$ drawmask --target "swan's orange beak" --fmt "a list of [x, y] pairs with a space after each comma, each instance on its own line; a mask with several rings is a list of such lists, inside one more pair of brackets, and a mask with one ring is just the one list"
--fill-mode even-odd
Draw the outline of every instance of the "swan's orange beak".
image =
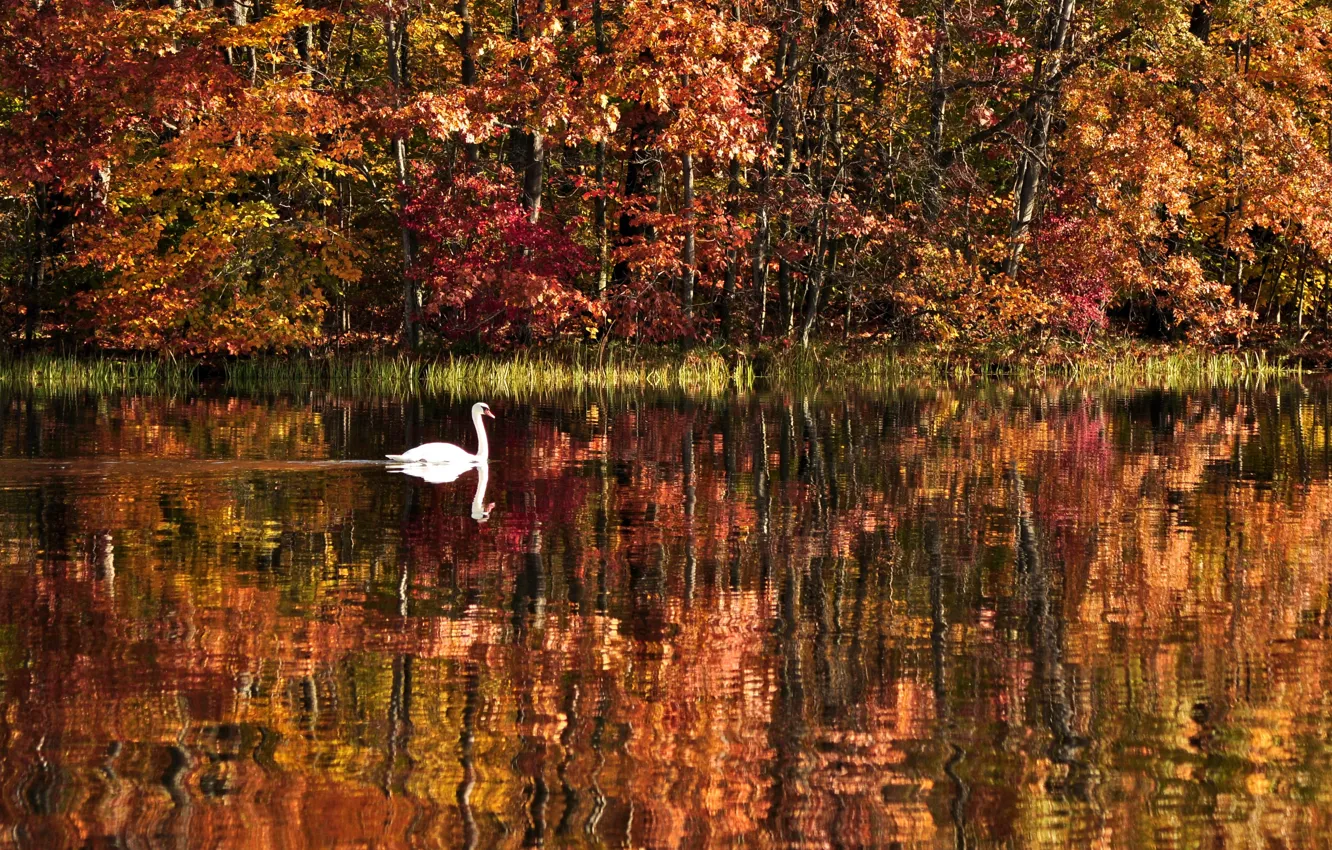
[[491, 411], [487, 408], [482, 411], [484, 416], [491, 418], [495, 418], [495, 416]]

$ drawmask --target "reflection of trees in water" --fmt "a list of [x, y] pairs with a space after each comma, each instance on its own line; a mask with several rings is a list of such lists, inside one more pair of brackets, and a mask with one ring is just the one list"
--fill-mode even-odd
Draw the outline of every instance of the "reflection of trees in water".
[[1022, 475], [1015, 464], [1009, 470], [1013, 489], [1016, 518], [1016, 568], [1019, 578], [1019, 591], [1027, 600], [1027, 617], [1034, 671], [1034, 684], [1039, 695], [1040, 710], [1051, 737], [1049, 754], [1052, 761], [1066, 769], [1066, 775], [1051, 777], [1047, 784], [1052, 791], [1071, 794], [1082, 799], [1087, 798], [1086, 765], [1077, 756], [1086, 743], [1074, 730], [1074, 712], [1064, 660], [1065, 617], [1058, 608], [1057, 568], [1041, 556], [1036, 527], [1028, 502]]
[[929, 570], [929, 589], [931, 620], [930, 640], [935, 714], [946, 753], [943, 771], [953, 789], [953, 796], [949, 806], [955, 846], [960, 849], [969, 846], [966, 819], [966, 806], [970, 790], [958, 771], [966, 756], [965, 750], [953, 741], [954, 730], [948, 674], [949, 670], [948, 627], [944, 601], [944, 563], [938, 521], [929, 518], [924, 523], [925, 545]]
[[[687, 404], [608, 401], [512, 421], [496, 432], [492, 519], [481, 527], [471, 517], [473, 490], [341, 469], [262, 470], [229, 477], [194, 469], [17, 472], [0, 496], [0, 753], [0, 818], [51, 847], [100, 830], [152, 832], [170, 843], [207, 841], [248, 818], [271, 845], [318, 846], [322, 836], [367, 834], [391, 847], [423, 842], [698, 846], [765, 834], [773, 841], [975, 846], [1034, 829], [1083, 841], [1157, 810], [1181, 836], [1229, 829], [1226, 812], [1279, 811], [1290, 844], [1328, 820], [1323, 704], [1332, 510], [1327, 395], [1248, 391], [1112, 396], [1065, 388], [903, 390], [877, 399], [732, 399]], [[204, 402], [99, 415], [60, 408], [84, 434], [53, 433], [43, 411], [1, 402], [0, 443], [11, 458], [40, 434], [60, 445], [188, 454], [211, 445], [245, 458], [282, 444], [299, 457], [345, 457], [365, 422], [434, 439], [432, 414], [335, 403], [280, 410]], [[318, 808], [328, 822], [284, 833], [285, 814]], [[1270, 778], [1299, 763], [1294, 785]]]

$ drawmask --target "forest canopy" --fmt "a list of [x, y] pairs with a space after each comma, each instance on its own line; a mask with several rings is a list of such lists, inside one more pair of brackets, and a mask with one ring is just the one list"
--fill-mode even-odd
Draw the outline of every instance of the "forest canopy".
[[1115, 334], [1226, 345], [1258, 341], [1321, 342], [1328, 326], [1332, 253], [1332, 10], [1313, 0], [1170, 2], [1059, 0], [448, 0], [230, 0], [4, 0], [0, 21], [0, 334], [11, 346], [56, 344], [193, 355], [240, 354], [351, 345], [500, 350], [561, 340], [807, 342], [812, 338], [976, 345]]

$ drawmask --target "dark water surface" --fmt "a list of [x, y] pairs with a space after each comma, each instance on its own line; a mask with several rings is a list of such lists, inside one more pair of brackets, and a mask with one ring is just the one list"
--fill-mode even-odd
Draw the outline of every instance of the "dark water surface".
[[529, 403], [497, 401], [485, 493], [475, 471], [441, 484], [392, 472], [374, 459], [430, 438], [472, 443], [466, 405], [306, 399], [0, 400], [0, 848], [673, 847], [1326, 847], [1332, 828], [1332, 467], [1327, 387], [1298, 387], [1127, 392], [1047, 385], [907, 389], [875, 396], [753, 396], [720, 400], [583, 396]]

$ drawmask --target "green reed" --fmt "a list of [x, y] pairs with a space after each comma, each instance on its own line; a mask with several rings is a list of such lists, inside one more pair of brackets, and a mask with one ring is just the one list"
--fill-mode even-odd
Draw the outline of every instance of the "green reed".
[[1062, 374], [1078, 381], [1123, 386], [1154, 385], [1177, 389], [1205, 386], [1226, 386], [1300, 377], [1305, 373], [1301, 361], [1291, 361], [1263, 352], [1212, 352], [1190, 349], [1163, 352], [1125, 352], [1113, 357], [1097, 357], [1069, 362], [1062, 367]]
[[0, 391], [19, 394], [38, 394], [54, 396], [74, 395], [157, 394], [182, 394], [196, 387], [196, 365], [188, 361], [169, 359], [93, 357], [89, 358], [42, 354], [33, 354], [15, 358], [0, 357]]
[[563, 354], [547, 352], [523, 353], [504, 359], [481, 358], [469, 359], [450, 358], [429, 364], [425, 369], [423, 388], [426, 394], [522, 396], [538, 395], [546, 392], [589, 390], [622, 391], [640, 389], [675, 390], [704, 395], [716, 395], [734, 388], [746, 389], [753, 384], [753, 370], [744, 362], [733, 365], [716, 352], [691, 353], [673, 358], [625, 353], [600, 358], [594, 349]]
[[443, 396], [529, 397], [557, 391], [626, 391], [636, 389], [674, 390], [698, 394], [717, 394], [733, 388], [748, 388], [755, 379], [748, 362], [730, 362], [717, 352], [663, 354], [589, 348], [515, 353], [507, 356], [447, 357], [436, 359], [412, 359], [404, 357], [358, 357], [335, 359], [297, 358], [263, 358], [232, 362], [224, 367], [224, 387], [238, 393], [289, 393], [311, 391], [380, 397]]
[[287, 394], [311, 391], [353, 395], [403, 397], [419, 394], [422, 363], [408, 358], [357, 356], [346, 358], [316, 358], [295, 356], [286, 358], [259, 358], [227, 362], [223, 368], [223, 384], [227, 390], [244, 394]]
[[772, 386], [846, 386], [867, 390], [909, 382], [929, 381], [955, 383], [982, 380], [1033, 380], [1056, 379], [1081, 383], [1124, 387], [1152, 385], [1175, 389], [1186, 389], [1203, 386], [1226, 386], [1300, 377], [1304, 374], [1303, 364], [1260, 352], [1214, 352], [1201, 349], [1145, 349], [1118, 347], [1032, 355], [995, 351], [964, 352], [921, 349], [905, 352], [886, 349], [877, 352], [830, 348], [794, 349], [772, 355], [765, 370]]
[[417, 358], [372, 355], [263, 357], [223, 362], [219, 368], [176, 359], [91, 357], [85, 358], [40, 354], [0, 360], [0, 391], [49, 394], [177, 394], [211, 386], [246, 395], [320, 393], [355, 396], [394, 398], [437, 396], [508, 398], [539, 397], [548, 393], [662, 391], [706, 396], [764, 388], [783, 390], [851, 389], [873, 391], [911, 382], [959, 383], [995, 379], [1030, 380], [1054, 379], [1120, 387], [1152, 385], [1177, 389], [1258, 382], [1301, 376], [1302, 365], [1263, 353], [1118, 347], [1032, 356], [998, 352], [962, 353], [944, 350], [851, 349], [833, 346], [745, 351], [702, 347], [687, 351], [619, 346], [588, 346], [524, 351], [506, 355]]

